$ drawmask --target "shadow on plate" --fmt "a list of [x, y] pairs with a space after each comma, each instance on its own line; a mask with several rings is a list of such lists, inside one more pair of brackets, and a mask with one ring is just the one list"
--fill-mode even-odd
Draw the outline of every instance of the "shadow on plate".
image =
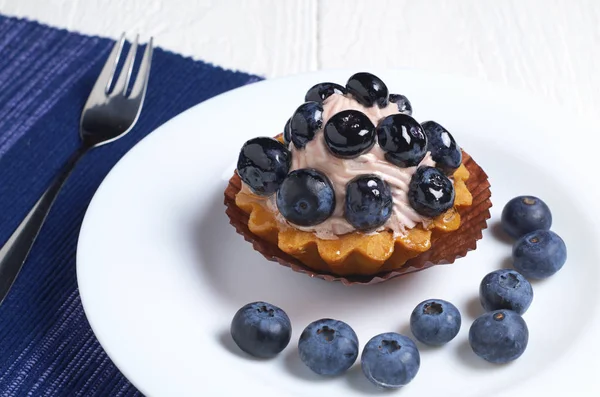
[[508, 245], [512, 245], [514, 243], [514, 239], [507, 234], [503, 229], [500, 221], [496, 221], [491, 224], [490, 229], [491, 233], [495, 239], [499, 241]]
[[410, 316], [411, 315], [407, 316], [406, 320], [403, 324], [396, 332], [397, 332], [408, 337], [412, 339], [413, 341], [418, 342], [412, 333], [412, 331], [410, 325]]
[[[466, 314], [472, 321], [485, 313], [485, 311], [482, 306], [478, 294], [469, 299], [466, 305]], [[465, 326], [465, 320], [462, 321], [462, 326]]]
[[514, 270], [512, 256], [508, 256], [502, 260], [499, 265], [499, 269], [510, 269]]
[[407, 296], [418, 293], [427, 282], [427, 278], [417, 273], [408, 275], [373, 286], [345, 286], [340, 283], [311, 278], [273, 262], [268, 261], [240, 236], [230, 224], [223, 203], [223, 192], [219, 190], [213, 192], [213, 197], [198, 216], [192, 232], [193, 244], [197, 249], [198, 276], [202, 285], [213, 289], [214, 293], [237, 307], [252, 301], [264, 300], [281, 307], [290, 314], [314, 313], [315, 309], [322, 308], [326, 305], [332, 316], [341, 311], [356, 309], [357, 305], [363, 308], [376, 308], [383, 301], [389, 301], [391, 295], [401, 294]]

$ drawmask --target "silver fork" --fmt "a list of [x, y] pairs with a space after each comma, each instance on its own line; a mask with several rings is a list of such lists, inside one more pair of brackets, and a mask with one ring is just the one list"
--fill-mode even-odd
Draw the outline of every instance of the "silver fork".
[[[68, 161], [54, 181], [37, 202], [0, 250], [0, 304], [3, 302], [26, 260], [31, 249], [58, 194], [79, 160], [91, 149], [119, 139], [133, 128], [141, 111], [148, 83], [153, 49], [151, 37], [146, 47], [137, 76], [129, 94], [128, 88], [132, 82], [132, 74], [139, 36], [134, 41], [127, 55], [123, 68], [118, 77], [115, 76], [118, 63], [123, 51], [125, 40], [125, 33], [115, 44], [85, 104], [80, 121], [80, 130], [81, 146]], [[109, 90], [115, 77], [117, 78], [114, 88]]]

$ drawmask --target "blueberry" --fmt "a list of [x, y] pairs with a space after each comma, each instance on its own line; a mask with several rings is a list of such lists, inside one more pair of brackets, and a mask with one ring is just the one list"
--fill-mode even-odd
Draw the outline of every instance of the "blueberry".
[[364, 113], [354, 110], [344, 110], [332, 116], [325, 125], [324, 130], [324, 136], [325, 142], [330, 151], [337, 157], [344, 158], [354, 158], [367, 151], [375, 144], [375, 128], [371, 121]]
[[379, 144], [384, 151], [386, 159], [392, 163], [400, 167], [408, 167], [418, 165], [425, 156], [427, 151], [427, 138], [420, 124], [413, 118], [406, 114], [395, 114], [387, 117], [380, 121], [376, 131]]
[[323, 111], [322, 104], [315, 102], [306, 102], [299, 107], [292, 116], [290, 124], [291, 139], [297, 149], [303, 149], [307, 143], [313, 139], [317, 131], [322, 127], [323, 123], [322, 115]]
[[284, 143], [287, 145], [289, 145], [291, 141], [291, 117], [286, 123], [284, 128], [283, 135]]
[[275, 356], [281, 352], [288, 344], [290, 340], [292, 331], [290, 319], [284, 311], [278, 307], [265, 302], [254, 302], [244, 306], [237, 311], [232, 320], [230, 330], [233, 339], [240, 348], [247, 353], [253, 356], [261, 358], [270, 358]]
[[416, 339], [427, 345], [434, 346], [440, 346], [452, 340], [459, 332], [461, 325], [461, 316], [459, 310], [451, 303], [443, 300], [435, 299], [429, 299], [416, 306], [411, 315], [410, 320], [410, 324], [411, 330]]
[[516, 241], [513, 247], [513, 267], [526, 277], [532, 279], [544, 279], [554, 274], [562, 268], [566, 260], [567, 256], [566, 246], [561, 237], [552, 231], [544, 230], [539, 230], [526, 234]]
[[427, 146], [427, 150], [431, 152], [432, 159], [436, 162], [436, 166], [444, 171], [447, 175], [451, 175], [461, 165], [462, 159], [462, 152], [451, 134], [441, 125], [433, 121], [427, 121], [421, 124], [427, 137], [428, 142]]
[[346, 89], [342, 86], [338, 84], [327, 82], [317, 84], [310, 88], [306, 94], [305, 98], [305, 102], [312, 101], [321, 103], [330, 96], [334, 94], [338, 94], [342, 95], [346, 93]]
[[409, 201], [414, 210], [420, 214], [429, 217], [434, 217], [443, 213], [453, 206], [455, 196], [454, 187], [449, 179], [437, 168], [426, 166], [418, 167], [411, 179], [408, 195]]
[[499, 364], [506, 363], [514, 360], [521, 356], [527, 347], [529, 334], [527, 326], [525, 322], [520, 315], [513, 311], [507, 310], [498, 310], [491, 312], [487, 312], [476, 319], [471, 326], [469, 333], [469, 342], [474, 353], [480, 357], [492, 363]]
[[360, 175], [352, 180], [347, 184], [345, 201], [344, 214], [345, 218], [355, 229], [363, 231], [371, 230], [383, 225], [388, 220], [392, 213], [393, 201], [390, 187], [385, 181], [374, 175]]
[[490, 311], [502, 309], [512, 310], [521, 315], [526, 312], [532, 301], [533, 297], [533, 290], [531, 285], [524, 276], [516, 271], [507, 269], [502, 269], [490, 273], [485, 276], [480, 284], [479, 295], [481, 304], [486, 311]]
[[532, 196], [519, 196], [510, 200], [505, 206], [502, 212], [501, 219], [501, 223], [504, 231], [514, 238], [518, 238], [530, 232], [537, 230], [549, 230], [552, 224], [552, 215], [548, 206], [539, 198]]
[[289, 222], [301, 226], [313, 226], [323, 222], [333, 213], [335, 206], [335, 194], [331, 183], [327, 177], [319, 171], [312, 169], [298, 169], [288, 174], [277, 193], [276, 203], [279, 211]]
[[282, 183], [288, 173], [291, 166], [291, 154], [289, 150], [277, 140], [267, 137], [258, 137], [248, 141], [243, 145], [238, 158], [237, 171], [243, 182], [247, 184], [254, 193], [258, 195], [267, 196], [275, 193]]
[[412, 107], [411, 103], [406, 96], [398, 94], [390, 94], [389, 97], [389, 101], [396, 104], [399, 112], [409, 115], [412, 115]]
[[411, 339], [406, 336], [391, 332], [377, 335], [367, 342], [363, 350], [361, 357], [361, 363], [362, 371], [369, 380], [376, 385], [385, 388], [399, 388], [409, 383], [416, 375], [420, 366], [420, 355], [416, 345]]
[[331, 376], [338, 375], [344, 372], [354, 364], [358, 355], [358, 339], [356, 334], [352, 328], [347, 324], [341, 321], [330, 319], [322, 319], [311, 323], [305, 328], [300, 337], [298, 345], [299, 354], [302, 362], [314, 372], [320, 375], [327, 375]]
[[389, 93], [387, 88], [383, 81], [373, 74], [362, 72], [361, 73], [357, 73], [350, 77], [346, 85], [347, 92], [351, 94], [358, 102], [367, 107], [370, 107], [376, 104], [381, 108], [388, 106], [388, 99]]

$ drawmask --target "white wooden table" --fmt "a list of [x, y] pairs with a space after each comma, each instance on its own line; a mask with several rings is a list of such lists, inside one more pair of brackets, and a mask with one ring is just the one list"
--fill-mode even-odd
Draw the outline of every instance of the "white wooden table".
[[158, 46], [226, 67], [273, 77], [320, 69], [335, 68], [367, 69], [371, 67], [415, 68], [474, 77], [529, 91], [561, 106], [564, 110], [577, 116], [599, 120], [600, 96], [600, 0], [594, 0], [340, 0], [11, 0], [0, 0], [0, 13], [33, 19], [44, 23], [85, 33], [116, 38], [121, 32], [140, 33], [143, 39], [154, 36]]

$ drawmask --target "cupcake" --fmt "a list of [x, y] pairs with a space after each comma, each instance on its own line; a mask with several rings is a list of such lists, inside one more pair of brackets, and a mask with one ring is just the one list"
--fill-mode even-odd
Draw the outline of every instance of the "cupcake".
[[319, 83], [307, 91], [305, 99], [285, 125], [283, 133], [275, 137], [250, 138], [241, 149], [236, 170], [225, 192], [225, 203], [231, 224], [268, 259], [290, 267], [294, 270], [331, 281], [339, 280], [347, 284], [378, 282], [439, 264], [449, 264], [475, 248], [490, 215], [490, 186], [485, 173], [469, 155], [461, 149], [449, 131], [434, 121], [419, 122], [412, 117], [412, 105], [405, 96], [390, 93], [383, 81], [370, 73], [358, 73], [350, 77], [345, 87], [332, 83]]

